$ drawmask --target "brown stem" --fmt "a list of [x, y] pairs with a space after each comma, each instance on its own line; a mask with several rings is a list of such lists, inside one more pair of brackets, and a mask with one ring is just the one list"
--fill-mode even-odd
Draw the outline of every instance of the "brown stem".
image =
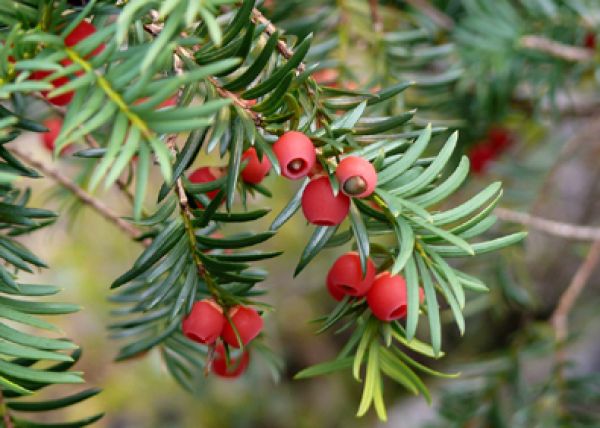
[[[131, 192], [127, 183], [120, 178], [115, 181], [117, 186], [121, 192], [129, 201], [132, 205], [134, 202], [134, 196]], [[101, 147], [97, 142], [92, 135], [86, 134], [84, 138], [89, 146], [93, 148], [99, 148]]]
[[369, 0], [369, 5], [373, 27], [374, 31], [378, 33], [383, 31], [383, 23], [379, 11], [379, 7], [378, 0]]
[[548, 234], [569, 239], [593, 241], [600, 240], [600, 228], [576, 225], [569, 223], [560, 222], [539, 217], [526, 213], [519, 212], [504, 208], [496, 208], [493, 213], [499, 218], [503, 220], [518, 223]]
[[437, 25], [445, 30], [452, 30], [455, 24], [453, 19], [449, 16], [441, 11], [433, 5], [427, 0], [405, 0], [406, 3], [412, 6], [417, 9], [430, 19]]
[[[63, 118], [66, 114], [67, 110], [65, 107], [60, 107], [48, 102], [47, 98], [46, 98], [39, 93], [34, 93], [33, 96], [38, 99], [42, 101], [57, 114]], [[129, 187], [120, 177], [116, 181], [116, 185], [129, 201], [133, 204], [134, 198], [133, 194], [130, 192]], [[99, 148], [101, 147], [94, 138], [91, 134], [86, 134], [84, 138], [88, 146], [94, 148]]]
[[227, 90], [223, 88], [215, 78], [209, 76], [208, 80], [215, 88], [219, 95], [224, 98], [228, 98], [232, 100], [234, 104], [240, 107], [246, 111], [246, 112], [252, 119], [257, 126], [262, 126], [263, 122], [261, 116], [256, 112], [252, 110], [250, 105], [247, 101], [242, 99], [234, 93]]
[[[254, 8], [252, 12], [251, 18], [253, 22], [265, 25], [265, 33], [270, 36], [275, 33], [277, 29], [258, 9]], [[288, 47], [286, 43], [282, 40], [279, 40], [277, 44], [277, 48], [281, 55], [288, 59], [292, 57], [294, 53], [292, 49]], [[297, 71], [300, 73], [304, 71], [305, 67], [304, 63], [300, 63], [297, 68]]]
[[0, 411], [2, 415], [3, 423], [4, 428], [14, 428], [14, 425], [11, 417], [7, 407], [5, 403], [3, 394], [1, 388], [0, 390]]
[[[175, 184], [175, 192], [179, 200], [180, 212], [188, 238], [193, 260], [196, 266], [198, 274], [202, 277], [207, 286], [208, 290], [214, 299], [221, 307], [225, 307], [224, 303], [220, 297], [220, 294], [215, 283], [198, 255], [197, 243], [195, 233], [192, 222], [193, 218], [188, 198], [184, 188], [182, 178], [178, 178]], [[175, 147], [176, 135], [171, 135], [167, 140], [167, 147], [173, 152], [175, 152]]]
[[594, 51], [590, 49], [568, 45], [541, 36], [533, 35], [525, 35], [520, 38], [519, 43], [520, 46], [528, 49], [536, 50], [567, 61], [574, 62], [587, 62], [593, 60], [594, 56]]
[[[600, 240], [597, 240], [591, 247], [585, 259], [577, 270], [569, 285], [560, 297], [558, 304], [551, 318], [551, 322], [554, 328], [556, 339], [560, 346], [568, 336], [568, 317], [575, 304], [577, 299], [585, 287], [596, 266], [600, 261]], [[565, 356], [562, 350], [557, 354], [559, 361], [564, 361]]]
[[[223, 88], [220, 84], [217, 79], [213, 77], [209, 77], [207, 80], [213, 85], [221, 97], [231, 99], [234, 104], [246, 111], [246, 113], [250, 116], [257, 126], [259, 126], [263, 124], [260, 114], [252, 110], [250, 102], [241, 98], [236, 94]], [[194, 61], [194, 49], [185, 49], [181, 47], [177, 47], [175, 51], [176, 57], [176, 64], [177, 62], [177, 56], [185, 57]], [[162, 30], [162, 25], [154, 23], [144, 25], [144, 29], [150, 34], [157, 36]]]
[[103, 217], [110, 222], [114, 224], [134, 239], [139, 238], [140, 233], [136, 228], [126, 221], [122, 219], [106, 205], [79, 187], [66, 176], [57, 170], [51, 168], [39, 161], [33, 158], [30, 154], [23, 151], [16, 147], [10, 147], [9, 150], [17, 157], [30, 166], [38, 170], [71, 192], [83, 203], [91, 207]]

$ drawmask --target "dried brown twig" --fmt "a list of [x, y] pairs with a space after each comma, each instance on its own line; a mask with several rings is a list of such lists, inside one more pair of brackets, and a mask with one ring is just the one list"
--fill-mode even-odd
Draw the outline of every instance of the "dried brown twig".
[[140, 231], [132, 225], [120, 217], [111, 209], [102, 202], [95, 198], [77, 185], [68, 177], [57, 170], [49, 167], [42, 162], [38, 161], [28, 153], [16, 147], [8, 147], [9, 151], [25, 163], [38, 170], [46, 176], [50, 178], [75, 195], [83, 203], [91, 207], [103, 217], [110, 222], [114, 224], [127, 234], [134, 239], [138, 239], [141, 235]]
[[440, 27], [446, 30], [452, 30], [455, 24], [452, 18], [441, 11], [433, 5], [427, 0], [405, 0], [407, 4], [409, 4], [420, 11]]
[[[591, 247], [586, 257], [577, 270], [570, 283], [561, 296], [557, 306], [551, 318], [551, 322], [555, 332], [556, 339], [559, 345], [563, 343], [568, 336], [568, 318], [578, 298], [587, 284], [594, 270], [600, 261], [600, 240], [597, 240]], [[560, 346], [557, 353], [558, 360], [562, 362], [565, 360], [564, 352]]]
[[585, 62], [593, 60], [594, 56], [594, 51], [590, 49], [567, 45], [541, 36], [533, 35], [528, 35], [520, 37], [519, 45], [525, 48], [539, 51], [548, 54], [557, 58], [572, 62]]
[[527, 226], [538, 231], [552, 235], [569, 239], [593, 241], [600, 240], [600, 228], [594, 227], [574, 225], [570, 223], [560, 222], [543, 218], [526, 213], [519, 212], [504, 208], [496, 208], [493, 213], [502, 220], [514, 222]]

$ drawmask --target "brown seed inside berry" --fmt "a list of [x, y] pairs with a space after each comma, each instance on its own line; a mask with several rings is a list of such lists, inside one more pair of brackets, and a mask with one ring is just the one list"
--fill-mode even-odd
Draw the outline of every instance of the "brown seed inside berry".
[[358, 195], [364, 192], [367, 188], [367, 184], [363, 177], [359, 176], [353, 176], [344, 182], [343, 187], [344, 193], [351, 195]]
[[292, 172], [292, 173], [296, 173], [299, 172], [305, 168], [306, 164], [306, 163], [303, 159], [297, 158], [288, 163], [288, 170]]

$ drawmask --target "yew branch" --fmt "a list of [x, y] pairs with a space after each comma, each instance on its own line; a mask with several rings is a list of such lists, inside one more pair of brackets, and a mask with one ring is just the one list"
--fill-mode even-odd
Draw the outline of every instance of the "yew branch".
[[[591, 247], [586, 257], [577, 270], [570, 283], [561, 296], [557, 306], [551, 318], [551, 322], [554, 328], [557, 342], [561, 343], [568, 337], [568, 318], [578, 298], [588, 283], [589, 279], [598, 263], [600, 263], [600, 240], [597, 240]], [[564, 355], [560, 354], [558, 359], [564, 359]]]

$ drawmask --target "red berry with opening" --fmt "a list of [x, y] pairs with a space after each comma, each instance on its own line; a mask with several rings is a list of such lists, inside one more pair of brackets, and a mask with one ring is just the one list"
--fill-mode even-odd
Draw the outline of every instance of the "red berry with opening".
[[[405, 278], [400, 275], [392, 275], [388, 272], [383, 272], [376, 277], [371, 288], [367, 294], [367, 304], [376, 318], [387, 322], [403, 318], [407, 315], [407, 288]], [[422, 302], [422, 293], [420, 292], [420, 299]]]
[[367, 270], [364, 276], [361, 266], [360, 255], [356, 252], [348, 252], [338, 258], [334, 263], [330, 269], [327, 276], [327, 285], [333, 297], [347, 295], [355, 297], [364, 296], [372, 286], [376, 272], [375, 266], [371, 259], [367, 259]]
[[218, 339], [222, 332], [226, 322], [222, 309], [213, 300], [204, 300], [196, 302], [193, 306], [192, 310], [182, 322], [182, 330], [184, 335], [194, 341], [203, 344], [212, 344]]
[[211, 371], [219, 377], [233, 379], [238, 377], [244, 373], [249, 365], [250, 357], [249, 353], [246, 349], [239, 355], [235, 356], [230, 353], [229, 364], [228, 364], [226, 356], [224, 344], [220, 343], [216, 345], [214, 357], [211, 364]]
[[340, 161], [335, 173], [340, 185], [340, 190], [350, 197], [363, 198], [370, 196], [374, 191], [377, 184], [377, 174], [372, 164], [366, 159], [356, 156], [348, 156]]
[[316, 161], [316, 153], [315, 148], [311, 140], [303, 133], [296, 131], [289, 131], [284, 134], [277, 140], [273, 146], [273, 150], [280, 164], [282, 176], [294, 180], [300, 179], [306, 176], [313, 167]]

